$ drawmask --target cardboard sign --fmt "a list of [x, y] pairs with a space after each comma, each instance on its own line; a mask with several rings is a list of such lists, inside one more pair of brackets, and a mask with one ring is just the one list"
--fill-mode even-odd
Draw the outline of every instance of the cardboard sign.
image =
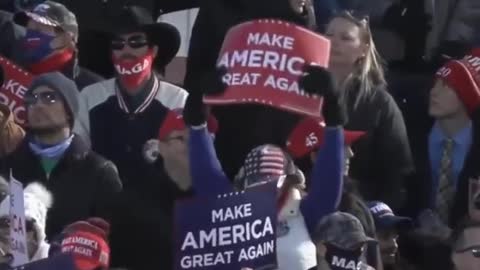
[[246, 268], [259, 269], [276, 269], [276, 185], [264, 185], [245, 192], [225, 194], [212, 198], [197, 198], [177, 202], [175, 209], [175, 270], [192, 269], [225, 270]]
[[297, 113], [318, 117], [321, 110], [321, 99], [316, 96], [312, 96], [303, 91], [298, 84], [298, 79], [303, 73], [304, 65], [315, 64], [326, 68], [329, 62], [330, 44], [328, 39], [322, 36], [297, 25], [277, 20], [257, 20], [238, 25], [230, 29], [225, 38], [218, 60], [216, 65], [226, 67], [228, 72], [222, 79], [229, 86], [223, 95], [203, 97], [206, 104], [217, 105], [249, 103], [263, 104]]
[[28, 263], [29, 262], [27, 246], [26, 227], [25, 219], [24, 200], [23, 187], [22, 183], [18, 181], [13, 177], [10, 171], [10, 226], [10, 236], [11, 252], [14, 258], [12, 266], [16, 266]]
[[72, 256], [69, 254], [60, 254], [48, 258], [40, 260], [11, 269], [14, 270], [54, 270], [52, 269], [59, 270], [76, 270], [76, 268]]
[[13, 63], [9, 60], [0, 56], [0, 65], [2, 66], [4, 73], [4, 83], [0, 89], [0, 103], [7, 105], [11, 110], [15, 120], [19, 125], [24, 125], [26, 120], [26, 113], [25, 108], [23, 102], [23, 98], [33, 79], [33, 75], [22, 69]]

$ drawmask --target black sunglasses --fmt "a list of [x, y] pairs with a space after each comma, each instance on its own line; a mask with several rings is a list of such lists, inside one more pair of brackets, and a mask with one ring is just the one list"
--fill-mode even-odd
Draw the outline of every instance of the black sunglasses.
[[61, 98], [59, 94], [55, 92], [51, 91], [47, 92], [45, 92], [34, 94], [29, 94], [24, 96], [24, 103], [27, 105], [32, 105], [36, 104], [39, 100], [43, 103], [46, 104], [51, 104], [55, 103]]
[[475, 258], [479, 258], [480, 260], [480, 245], [474, 245], [476, 246], [472, 246], [458, 250], [455, 251], [455, 253], [460, 253], [471, 252], [471, 253]]
[[121, 38], [114, 38], [111, 42], [111, 48], [114, 50], [121, 50], [128, 44], [129, 47], [135, 49], [141, 48], [147, 46], [149, 43], [147, 39], [143, 36], [132, 36], [126, 40]]

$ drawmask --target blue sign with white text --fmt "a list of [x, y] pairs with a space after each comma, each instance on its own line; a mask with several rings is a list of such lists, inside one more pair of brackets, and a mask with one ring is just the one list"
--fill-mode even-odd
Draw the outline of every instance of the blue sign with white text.
[[175, 270], [195, 269], [216, 270], [238, 270], [242, 268], [261, 269], [276, 269], [276, 185], [268, 184], [249, 189], [247, 191], [220, 195], [213, 198], [196, 198], [189, 200], [177, 201], [175, 209]]
[[40, 260], [13, 268], [12, 270], [76, 270], [75, 264], [73, 258], [71, 254], [60, 254], [48, 258]]

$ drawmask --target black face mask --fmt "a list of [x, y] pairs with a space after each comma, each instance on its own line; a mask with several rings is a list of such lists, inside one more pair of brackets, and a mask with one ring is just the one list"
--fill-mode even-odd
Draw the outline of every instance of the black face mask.
[[359, 269], [360, 258], [364, 249], [361, 247], [355, 250], [349, 251], [351, 250], [344, 250], [330, 244], [325, 244], [327, 249], [326, 253], [325, 258], [329, 265], [332, 270], [355, 270]]

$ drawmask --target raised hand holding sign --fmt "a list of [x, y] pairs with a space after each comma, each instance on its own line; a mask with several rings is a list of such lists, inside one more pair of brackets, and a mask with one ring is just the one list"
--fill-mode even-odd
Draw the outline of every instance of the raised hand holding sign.
[[316, 117], [320, 114], [321, 100], [318, 96], [312, 95], [302, 90], [298, 83], [298, 79], [303, 73], [303, 66], [313, 64], [324, 67], [328, 66], [330, 43], [328, 39], [304, 28], [284, 21], [264, 19], [244, 23], [231, 28], [226, 36], [222, 47], [217, 65], [222, 67], [226, 67], [228, 71], [223, 77], [223, 81], [228, 85], [227, 91], [221, 95], [211, 96], [206, 96], [204, 100], [206, 104], [217, 105], [249, 103], [263, 104], [297, 113], [310, 115]]
[[249, 191], [222, 195], [212, 198], [197, 198], [177, 202], [175, 212], [175, 253], [175, 270], [192, 269], [224, 270], [245, 268], [260, 269], [275, 269], [276, 265], [276, 210], [275, 203], [276, 185], [266, 185]]

